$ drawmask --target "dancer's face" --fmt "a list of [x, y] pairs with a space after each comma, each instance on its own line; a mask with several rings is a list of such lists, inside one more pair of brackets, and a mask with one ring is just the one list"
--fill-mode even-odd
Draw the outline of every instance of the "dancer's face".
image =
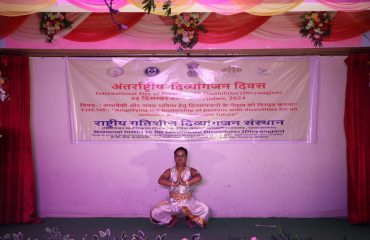
[[182, 167], [186, 166], [186, 161], [187, 159], [186, 152], [182, 150], [178, 150], [178, 152], [177, 150], [174, 157], [175, 157], [176, 166], [178, 167]]

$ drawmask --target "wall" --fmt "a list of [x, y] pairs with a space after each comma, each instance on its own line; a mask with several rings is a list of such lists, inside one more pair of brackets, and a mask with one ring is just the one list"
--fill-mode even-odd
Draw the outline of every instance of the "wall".
[[152, 206], [167, 196], [167, 190], [157, 184], [157, 179], [164, 170], [173, 165], [173, 150], [181, 144], [189, 149], [189, 164], [198, 169], [202, 173], [204, 180], [197, 190], [196, 197], [209, 205], [214, 217], [334, 217], [347, 215], [345, 138], [343, 124], [346, 73], [345, 56], [321, 57], [319, 86], [317, 144], [294, 143], [205, 142], [180, 144], [147, 142], [137, 143], [118, 143], [72, 144], [71, 139], [68, 98], [63, 58], [31, 58], [32, 103], [32, 131], [40, 217], [148, 217], [148, 212]]

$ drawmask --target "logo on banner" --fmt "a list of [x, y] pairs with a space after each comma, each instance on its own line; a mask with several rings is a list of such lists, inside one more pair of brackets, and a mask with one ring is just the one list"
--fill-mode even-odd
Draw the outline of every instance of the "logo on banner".
[[160, 69], [159, 68], [154, 66], [151, 66], [144, 69], [144, 71], [145, 75], [151, 77], [158, 75], [160, 73]]
[[258, 68], [257, 71], [257, 75], [270, 75], [270, 73], [268, 73], [268, 69], [264, 68]]
[[187, 74], [190, 77], [198, 77], [198, 75], [199, 75], [197, 70], [199, 65], [199, 63], [194, 62], [190, 62], [186, 64], [188, 69]]
[[123, 75], [124, 71], [123, 68], [119, 67], [111, 67], [113, 68], [108, 68], [106, 72], [108, 76], [113, 77], [117, 77]]
[[221, 71], [225, 73], [231, 74], [235, 74], [242, 71], [242, 69], [236, 66], [229, 66], [224, 68], [221, 70]]

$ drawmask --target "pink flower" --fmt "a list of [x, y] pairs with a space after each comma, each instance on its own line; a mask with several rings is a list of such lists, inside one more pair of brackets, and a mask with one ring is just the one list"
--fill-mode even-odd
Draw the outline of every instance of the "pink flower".
[[188, 36], [183, 36], [183, 39], [182, 37], [183, 42], [188, 43], [190, 40]]
[[251, 240], [258, 240], [257, 237], [254, 236], [249, 239]]

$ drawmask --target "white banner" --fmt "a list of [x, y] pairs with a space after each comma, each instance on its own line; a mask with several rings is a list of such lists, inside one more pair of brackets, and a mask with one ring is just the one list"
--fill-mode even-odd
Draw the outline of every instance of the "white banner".
[[67, 58], [68, 79], [72, 127], [75, 142], [82, 141], [174, 141], [207, 140], [288, 141], [297, 141], [312, 142], [315, 131], [315, 118], [318, 57], [270, 57], [268, 58], [122, 58]]

